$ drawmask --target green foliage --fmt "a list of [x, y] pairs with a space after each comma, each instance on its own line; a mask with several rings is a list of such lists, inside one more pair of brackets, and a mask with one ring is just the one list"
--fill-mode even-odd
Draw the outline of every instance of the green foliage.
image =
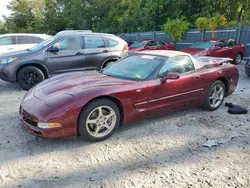
[[206, 17], [199, 17], [195, 22], [195, 24], [198, 30], [201, 31], [208, 29], [209, 29], [209, 19]]
[[228, 26], [226, 17], [223, 15], [221, 15], [217, 14], [217, 15], [210, 17], [201, 17], [197, 18], [197, 21], [196, 19], [195, 24], [198, 29], [198, 30], [202, 31], [208, 29], [212, 32], [212, 37], [214, 37], [214, 32], [217, 27], [219, 27]]
[[174, 19], [172, 20], [168, 19], [166, 23], [165, 25], [164, 23], [164, 32], [169, 35], [175, 40], [173, 41], [181, 41], [182, 39], [183, 34], [187, 31], [188, 31], [188, 29], [190, 25], [190, 23], [186, 21], [185, 20], [183, 17], [181, 18]]
[[[233, 20], [242, 24], [247, 23], [250, 18], [250, 9], [249, 0], [177, 0], [91, 0], [11, 0], [7, 8], [11, 11], [11, 15], [5, 19], [4, 28], [1, 32], [30, 32], [54, 34], [61, 30], [68, 29], [90, 29], [94, 31], [116, 33], [129, 32], [146, 31], [161, 30], [167, 19], [173, 20], [185, 17], [189, 23], [194, 23], [199, 30], [203, 30], [208, 28], [212, 29], [223, 25], [217, 23], [218, 18], [217, 15], [224, 15], [224, 20], [228, 20], [231, 25]], [[211, 19], [209, 25], [207, 18]]]

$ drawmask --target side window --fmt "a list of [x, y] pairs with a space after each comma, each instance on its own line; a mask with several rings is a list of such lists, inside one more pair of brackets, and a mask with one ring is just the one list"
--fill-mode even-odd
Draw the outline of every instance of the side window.
[[159, 40], [157, 41], [156, 42], [156, 46], [158, 46], [165, 45], [165, 43]]
[[218, 41], [216, 44], [216, 46], [222, 47], [221, 48], [229, 46], [228, 45], [227, 40], [220, 40], [222, 41]]
[[85, 36], [84, 37], [84, 45], [85, 49], [89, 49], [100, 48], [104, 48], [105, 46], [103, 39], [101, 37]]
[[228, 46], [230, 46], [231, 47], [236, 45], [236, 41], [232, 40], [234, 39], [229, 39], [228, 42]]
[[34, 43], [33, 38], [34, 37], [28, 36], [17, 36], [17, 44], [33, 44]]
[[80, 37], [69, 37], [67, 38], [66, 38], [55, 44], [54, 43], [54, 47], [58, 48], [60, 50], [58, 51], [71, 50], [77, 50], [81, 49], [83, 45], [82, 44], [82, 38]]
[[187, 56], [175, 56], [170, 58], [169, 58], [162, 68], [161, 69], [159, 73], [159, 75], [161, 75], [166, 72], [173, 72], [181, 74], [195, 70], [195, 69], [194, 65], [191, 59]]
[[154, 46], [155, 44], [155, 42], [153, 41], [149, 41], [146, 45], [150, 46]]
[[119, 43], [116, 41], [111, 39], [105, 38], [104, 39], [106, 48], [107, 47], [113, 47], [117, 45]]
[[35, 43], [40, 43], [44, 40], [41, 38], [37, 37], [33, 37], [34, 44]]
[[16, 44], [16, 38], [14, 37], [4, 37], [0, 38], [0, 46], [5, 45], [11, 45]]

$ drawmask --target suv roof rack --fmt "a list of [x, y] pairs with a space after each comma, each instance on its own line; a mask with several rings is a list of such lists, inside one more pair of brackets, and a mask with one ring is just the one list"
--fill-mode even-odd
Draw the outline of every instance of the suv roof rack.
[[85, 33], [92, 33], [92, 30], [63, 30], [65, 31], [61, 31], [56, 34], [57, 35], [65, 35], [70, 34]]

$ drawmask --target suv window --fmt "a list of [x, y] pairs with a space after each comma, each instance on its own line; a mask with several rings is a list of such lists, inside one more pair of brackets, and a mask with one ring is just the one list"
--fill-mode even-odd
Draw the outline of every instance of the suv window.
[[0, 45], [11, 45], [16, 44], [16, 37], [15, 37], [9, 36], [11, 37], [4, 37], [0, 38]]
[[87, 49], [100, 48], [104, 48], [105, 46], [103, 39], [100, 37], [88, 36], [84, 36], [84, 48]]
[[17, 36], [17, 44], [33, 44], [34, 43], [33, 38], [34, 37], [28, 36]]
[[112, 47], [116, 46], [116, 45], [118, 42], [114, 40], [106, 38], [104, 38], [106, 48], [107, 47]]
[[156, 42], [156, 46], [158, 46], [165, 45], [165, 43], [159, 40], [157, 41]]
[[57, 47], [60, 51], [67, 50], [77, 50], [81, 49], [83, 45], [82, 44], [82, 38], [80, 37], [69, 37], [67, 38], [66, 38], [60, 41], [55, 44], [54, 43], [54, 47]]
[[33, 37], [34, 44], [35, 43], [40, 43], [44, 40], [41, 38], [37, 37]]
[[169, 58], [167, 62], [164, 64], [159, 73], [159, 75], [161, 75], [166, 72], [175, 72], [181, 74], [191, 71], [195, 70], [194, 64], [193, 63], [191, 59], [187, 56], [176, 56]]

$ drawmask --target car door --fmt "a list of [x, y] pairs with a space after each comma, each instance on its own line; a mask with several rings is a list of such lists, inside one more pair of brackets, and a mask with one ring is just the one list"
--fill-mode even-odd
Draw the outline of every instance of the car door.
[[[83, 46], [83, 41], [81, 36], [68, 36], [58, 41], [48, 49], [46, 50], [47, 56], [47, 60], [46, 65], [48, 69], [51, 74], [57, 74], [65, 72], [85, 70], [85, 55], [82, 48]], [[52, 52], [51, 49], [54, 49]]]
[[166, 44], [160, 40], [156, 40], [158, 41], [155, 41], [155, 48], [153, 49], [158, 50], [167, 50], [168, 49]]
[[173, 111], [184, 108], [188, 107], [199, 106], [203, 101], [204, 95], [203, 93], [204, 87], [199, 74], [195, 69], [193, 62], [189, 56], [181, 55], [182, 56], [177, 56], [169, 58], [169, 59], [160, 70], [159, 75], [161, 75], [166, 72], [169, 73], [174, 72], [179, 74], [181, 76], [175, 80], [167, 80], [163, 82], [159, 79], [150, 81], [148, 86], [151, 90], [151, 94], [148, 99], [148, 115], [149, 117], [166, 113], [167, 112]]
[[228, 49], [229, 47], [230, 53], [228, 54], [228, 58], [229, 57], [233, 59], [235, 59], [235, 58], [237, 54], [237, 53], [241, 52], [241, 48], [240, 50], [241, 46], [239, 45], [237, 45], [236, 41], [232, 39], [229, 39], [227, 43], [228, 45]]
[[83, 52], [85, 57], [85, 61], [84, 63], [85, 67], [88, 67], [88, 69], [98, 69], [102, 68], [102, 65], [106, 59], [112, 52], [111, 52], [105, 47], [105, 43], [102, 37], [98, 36], [88, 35], [84, 35], [86, 36], [83, 36], [84, 43]]
[[6, 37], [1, 37], [0, 40], [0, 54], [6, 53], [10, 52], [15, 51], [16, 39], [16, 37], [14, 36], [4, 36]]
[[227, 40], [221, 40], [217, 42], [216, 41], [215, 47], [217, 46], [221, 47], [219, 48], [221, 49], [217, 49], [215, 48], [215, 49], [211, 51], [211, 56], [216, 57], [231, 57], [230, 50], [228, 47], [227, 42]]
[[153, 40], [148, 42], [145, 44], [145, 50], [155, 50], [155, 43]]

